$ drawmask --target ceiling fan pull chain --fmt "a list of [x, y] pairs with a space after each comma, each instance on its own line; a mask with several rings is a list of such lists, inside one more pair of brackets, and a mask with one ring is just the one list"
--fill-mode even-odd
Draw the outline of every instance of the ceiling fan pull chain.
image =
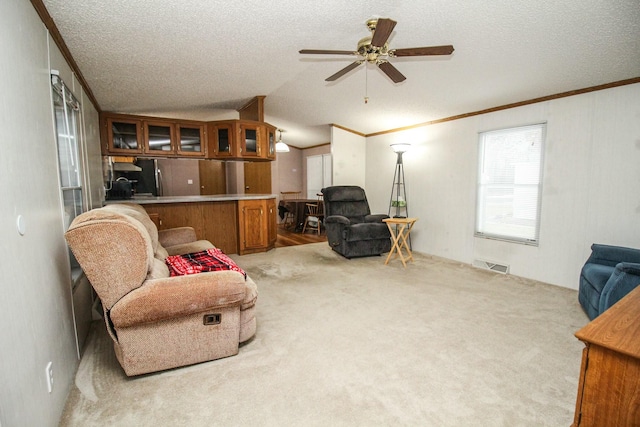
[[365, 92], [364, 103], [367, 104], [369, 99], [368, 96], [368, 67], [366, 63], [365, 64]]

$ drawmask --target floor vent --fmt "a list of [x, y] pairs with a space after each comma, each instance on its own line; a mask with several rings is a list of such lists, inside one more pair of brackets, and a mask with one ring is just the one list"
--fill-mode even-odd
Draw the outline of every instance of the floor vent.
[[489, 270], [503, 274], [507, 274], [509, 271], [509, 266], [507, 265], [497, 263], [489, 261], [475, 259], [472, 264], [475, 267], [484, 269]]

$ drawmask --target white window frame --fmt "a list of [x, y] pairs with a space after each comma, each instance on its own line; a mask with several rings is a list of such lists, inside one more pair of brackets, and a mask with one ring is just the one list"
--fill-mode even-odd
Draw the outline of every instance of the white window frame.
[[[57, 145], [63, 227], [65, 233], [74, 218], [87, 210], [87, 199], [85, 182], [86, 178], [84, 171], [86, 161], [81, 131], [82, 115], [81, 105], [57, 73], [51, 73], [53, 115]], [[82, 270], [69, 249], [70, 262], [73, 286], [75, 286]]]
[[[477, 192], [475, 232], [475, 237], [494, 239], [536, 246], [539, 244], [544, 156], [546, 133], [546, 123], [539, 123], [530, 125], [483, 132], [479, 133]], [[504, 150], [510, 146], [513, 150]]]

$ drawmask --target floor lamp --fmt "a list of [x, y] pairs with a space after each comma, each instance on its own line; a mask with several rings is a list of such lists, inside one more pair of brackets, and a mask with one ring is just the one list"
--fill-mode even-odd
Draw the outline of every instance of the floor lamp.
[[[394, 217], [399, 218], [408, 217], [408, 211], [406, 194], [403, 161], [403, 154], [410, 148], [410, 144], [406, 143], [397, 143], [390, 146], [397, 155], [397, 159], [391, 193], [388, 215], [391, 216], [393, 207], [395, 211]], [[404, 214], [401, 214], [404, 209]]]
[[[409, 217], [408, 210], [405, 183], [403, 161], [403, 154], [410, 149], [410, 144], [406, 143], [395, 143], [390, 146], [397, 155], [397, 159], [391, 193], [388, 215], [391, 217], [393, 208], [395, 210], [393, 218], [405, 218]], [[411, 249], [411, 238], [409, 235], [409, 246]]]

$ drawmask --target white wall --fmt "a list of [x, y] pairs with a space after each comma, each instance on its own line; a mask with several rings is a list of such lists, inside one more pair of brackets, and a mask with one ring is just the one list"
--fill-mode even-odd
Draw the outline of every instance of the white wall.
[[333, 172], [333, 185], [357, 185], [365, 188], [365, 166], [366, 138], [351, 132], [332, 126], [331, 137], [331, 151], [333, 164], [332, 168]]
[[[64, 241], [49, 70], [48, 34], [30, 2], [22, 0], [3, 0], [0, 4], [0, 74], [5, 82], [0, 99], [0, 130], [3, 136], [0, 160], [0, 269], [3, 275], [0, 285], [0, 360], [0, 422], [3, 427], [18, 426], [57, 426], [78, 363], [71, 306], [71, 284], [66, 246]], [[45, 378], [45, 367], [48, 361], [53, 361], [54, 383], [53, 393], [48, 393]], [[18, 215], [24, 217], [25, 235], [18, 234], [16, 223]], [[94, 122], [88, 132], [94, 134], [98, 124]], [[52, 64], [59, 60], [55, 51], [51, 57]], [[94, 110], [89, 116], [91, 121], [97, 116]], [[70, 76], [62, 75], [68, 85]], [[83, 95], [76, 92], [80, 100]]]
[[[640, 92], [640, 83], [530, 105], [404, 131], [367, 138], [366, 148], [366, 185], [367, 195], [374, 211], [387, 212], [396, 158], [388, 144], [401, 141], [413, 144], [412, 151], [404, 155], [404, 163], [409, 214], [419, 218], [412, 232], [413, 250], [468, 263], [477, 258], [510, 264], [512, 274], [570, 288], [577, 289], [579, 272], [590, 252], [590, 245], [594, 242], [640, 248]], [[547, 121], [547, 137], [545, 149], [540, 239], [540, 245], [536, 247], [474, 237], [478, 132]]]
[[301, 160], [302, 168], [302, 172], [301, 177], [303, 181], [303, 195], [307, 195], [308, 191], [307, 180], [307, 158], [311, 156], [322, 155], [327, 154], [331, 154], [331, 143], [321, 145], [310, 148], [302, 149], [302, 156]]
[[304, 198], [307, 192], [306, 173], [306, 157], [313, 155], [330, 153], [331, 149], [330, 142], [323, 145], [306, 149], [299, 149], [294, 147], [290, 147], [290, 152], [284, 153], [277, 153], [276, 159], [272, 164], [272, 192], [280, 197], [280, 191], [301, 191], [301, 196]]
[[272, 192], [279, 195], [280, 192], [285, 191], [303, 191], [304, 183], [302, 150], [292, 147], [291, 147], [289, 152], [276, 153], [276, 161], [273, 162], [277, 171], [278, 181], [277, 186], [272, 186]]

